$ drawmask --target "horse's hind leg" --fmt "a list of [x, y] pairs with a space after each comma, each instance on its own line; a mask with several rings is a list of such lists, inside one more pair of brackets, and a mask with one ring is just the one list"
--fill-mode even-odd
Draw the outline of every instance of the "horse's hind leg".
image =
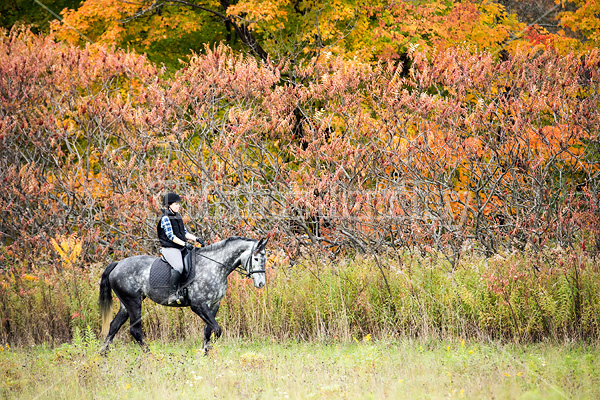
[[129, 315], [130, 325], [130, 332], [133, 337], [144, 350], [144, 351], [148, 351], [148, 348], [144, 340], [142, 329], [141, 318], [142, 318], [141, 305], [142, 299], [141, 298], [137, 299], [130, 299], [124, 303]]
[[103, 353], [106, 353], [111, 342], [116, 334], [129, 317], [129, 314], [122, 303], [121, 306], [117, 314], [111, 322], [109, 331], [105, 340], [103, 349]]

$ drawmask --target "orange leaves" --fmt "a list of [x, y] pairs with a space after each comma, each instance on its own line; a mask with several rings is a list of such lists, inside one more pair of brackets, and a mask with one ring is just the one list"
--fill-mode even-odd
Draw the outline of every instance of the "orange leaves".
[[85, 43], [85, 39], [75, 29], [83, 33], [93, 41], [108, 45], [121, 42], [123, 36], [126, 32], [122, 25], [121, 21], [137, 11], [140, 6], [134, 3], [115, 0], [86, 0], [77, 11], [64, 9], [61, 13], [63, 18], [62, 23], [55, 21], [52, 27], [59, 39], [65, 40], [72, 44]]
[[399, 59], [399, 51], [407, 51], [411, 44], [420, 46], [421, 50], [428, 52], [434, 48], [443, 49], [458, 45], [468, 45], [472, 50], [492, 50], [500, 48], [508, 38], [521, 30], [523, 25], [518, 23], [514, 16], [508, 16], [502, 6], [492, 1], [471, 1], [451, 2], [435, 0], [421, 2], [394, 2], [388, 6], [374, 7], [370, 10], [377, 21], [377, 25], [374, 30], [379, 50], [379, 56], [384, 59]]
[[277, 227], [280, 240], [291, 246], [304, 233], [315, 243], [326, 241], [334, 246], [403, 243], [460, 247], [466, 237], [480, 237], [481, 243], [519, 231], [524, 216], [534, 210], [550, 225], [556, 202], [595, 179], [598, 169], [592, 144], [597, 140], [598, 108], [597, 51], [583, 58], [550, 52], [534, 53], [517, 51], [504, 62], [495, 61], [492, 55], [459, 48], [426, 53], [413, 50], [404, 61], [406, 69], [346, 60], [331, 53], [304, 65], [261, 63], [250, 57], [240, 56], [224, 45], [206, 48], [176, 73], [167, 75], [140, 56], [96, 45], [80, 50], [32, 36], [18, 35], [0, 41], [0, 100], [7, 111], [1, 118], [0, 175], [7, 189], [0, 199], [0, 208], [12, 210], [7, 222], [11, 235], [21, 234], [16, 216], [24, 215], [26, 243], [34, 243], [39, 230], [55, 235], [76, 232], [90, 250], [85, 257], [102, 257], [108, 252], [130, 253], [132, 242], [150, 251], [160, 195], [166, 190], [181, 192], [187, 197], [186, 212], [197, 229], [213, 237], [267, 232]]
[[566, 168], [572, 168], [576, 169], [582, 167], [590, 171], [596, 171], [600, 170], [593, 159], [589, 160], [586, 159], [586, 142], [591, 139], [590, 132], [585, 131], [579, 127], [566, 123], [562, 124], [545, 126], [537, 129], [532, 129], [524, 132], [524, 140], [527, 144], [528, 153], [525, 155], [531, 159], [531, 169], [535, 171], [539, 169], [545, 168], [548, 162], [559, 162]]

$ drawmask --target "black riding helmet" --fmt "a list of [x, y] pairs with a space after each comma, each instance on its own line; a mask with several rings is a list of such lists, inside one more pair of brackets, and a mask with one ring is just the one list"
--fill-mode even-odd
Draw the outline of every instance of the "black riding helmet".
[[177, 202], [181, 202], [181, 197], [175, 193], [170, 192], [170, 193], [165, 194], [163, 198], [163, 205], [165, 206], [169, 206], [172, 204]]

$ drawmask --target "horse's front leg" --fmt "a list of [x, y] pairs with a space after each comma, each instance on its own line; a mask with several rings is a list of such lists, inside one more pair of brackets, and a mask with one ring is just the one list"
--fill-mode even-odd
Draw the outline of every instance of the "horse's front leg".
[[206, 356], [210, 348], [210, 341], [212, 333], [214, 332], [217, 339], [221, 336], [222, 330], [215, 318], [219, 308], [219, 304], [212, 309], [206, 306], [202, 305], [195, 305], [190, 308], [206, 323], [204, 332], [203, 351]]
[[206, 324], [204, 331], [203, 349], [204, 355], [207, 355], [210, 348], [210, 342], [212, 331], [213, 333], [211, 326], [208, 324]]

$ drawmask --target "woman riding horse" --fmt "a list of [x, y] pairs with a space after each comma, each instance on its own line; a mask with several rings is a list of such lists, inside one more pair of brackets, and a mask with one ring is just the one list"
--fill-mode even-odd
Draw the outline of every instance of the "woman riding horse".
[[[188, 294], [185, 305], [170, 305], [177, 307], [190, 307], [206, 324], [204, 335], [204, 354], [208, 352], [212, 332], [218, 339], [222, 330], [216, 319], [220, 304], [227, 291], [228, 277], [233, 271], [238, 270], [244, 275], [252, 279], [254, 286], [259, 289], [265, 286], [266, 280], [265, 268], [267, 237], [259, 240], [236, 237], [231, 237], [211, 245], [191, 250], [196, 255], [192, 258], [191, 269], [193, 278], [186, 283]], [[142, 330], [142, 302], [146, 298], [164, 306], [167, 297], [162, 286], [153, 286], [150, 278], [153, 264], [159, 259], [145, 255], [139, 255], [109, 264], [102, 275], [99, 293], [99, 302], [102, 319], [103, 332], [106, 336], [103, 353], [107, 351], [112, 340], [123, 324], [129, 319], [131, 335], [147, 351]], [[112, 308], [112, 291], [120, 299], [120, 310], [111, 322]]]
[[181, 204], [181, 197], [175, 193], [167, 193], [163, 198], [163, 206], [165, 206], [162, 217], [157, 225], [157, 233], [161, 246], [161, 253], [172, 268], [170, 279], [170, 294], [168, 300], [168, 304], [180, 303], [183, 300], [177, 290], [181, 276], [184, 267], [182, 249], [192, 250], [193, 246], [188, 240], [197, 242], [204, 246], [205, 244], [200, 238], [187, 232], [180, 214]]

